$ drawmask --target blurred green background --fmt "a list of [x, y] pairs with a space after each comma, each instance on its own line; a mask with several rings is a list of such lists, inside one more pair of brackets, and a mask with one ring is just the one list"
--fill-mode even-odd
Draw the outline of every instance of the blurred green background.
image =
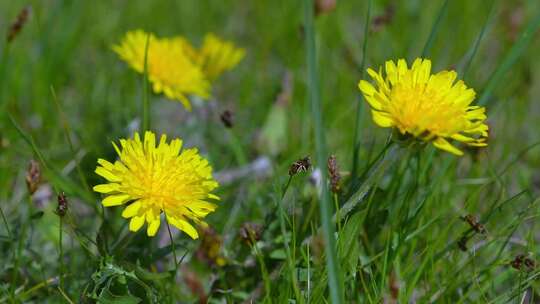
[[[32, 5], [30, 21], [10, 45], [4, 46], [1, 87], [2, 107], [2, 136], [13, 144], [2, 152], [3, 167], [13, 175], [21, 167], [13, 163], [11, 155], [20, 155], [18, 140], [4, 116], [8, 110], [34, 135], [40, 148], [54, 159], [65, 159], [64, 141], [57, 112], [51, 99], [51, 85], [55, 89], [81, 146], [86, 149], [85, 163], [89, 169], [97, 156], [109, 149], [110, 140], [126, 135], [125, 128], [140, 112], [141, 77], [129, 69], [109, 48], [128, 30], [140, 28], [155, 32], [160, 36], [183, 35], [197, 45], [206, 32], [213, 32], [236, 43], [247, 50], [247, 56], [240, 66], [220, 80], [214, 89], [217, 111], [227, 108], [234, 110], [239, 130], [243, 130], [241, 138], [248, 150], [279, 92], [283, 75], [290, 70], [294, 77], [294, 95], [288, 107], [289, 129], [299, 131], [287, 133], [285, 154], [302, 154], [310, 149], [308, 109], [305, 103], [305, 73], [302, 19], [302, 4], [298, 1], [94, 1], [3, 1], [1, 5], [0, 26], [5, 31], [24, 5]], [[330, 149], [347, 163], [355, 116], [355, 109], [359, 96], [356, 86], [361, 76], [360, 64], [366, 1], [339, 1], [334, 11], [317, 17], [318, 60], [320, 65], [321, 91]], [[533, 97], [538, 95], [538, 39], [534, 39], [527, 52], [504, 78], [496, 93], [496, 109], [490, 109], [490, 122], [493, 126], [491, 151], [504, 155], [511, 148], [523, 146], [539, 139], [535, 121], [539, 111]], [[418, 1], [374, 1], [372, 15], [382, 17], [390, 5], [393, 12], [388, 23], [373, 27], [370, 33], [366, 67], [376, 68], [389, 59], [406, 58], [410, 60], [419, 57], [442, 1]], [[495, 8], [476, 56], [465, 81], [479, 92], [527, 22], [540, 5], [536, 1], [495, 1]], [[464, 64], [489, 12], [490, 1], [451, 1], [447, 15], [443, 18], [430, 55], [435, 71], [459, 67]], [[181, 132], [190, 116], [180, 107], [154, 96], [154, 114], [156, 125], [189, 139], [188, 135]], [[363, 138], [365, 142], [382, 138], [369, 119], [363, 119]], [[160, 107], [174, 110], [181, 118], [169, 123], [162, 115]], [[231, 163], [226, 154], [212, 159], [219, 169]], [[6, 186], [10, 179], [3, 178], [2, 184]]]

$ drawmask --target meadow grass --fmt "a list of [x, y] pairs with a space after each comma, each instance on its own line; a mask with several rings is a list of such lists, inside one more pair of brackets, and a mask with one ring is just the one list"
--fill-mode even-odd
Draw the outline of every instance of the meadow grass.
[[[311, 1], [86, 1], [0, 1], [0, 32], [3, 36], [26, 4], [32, 11], [22, 29], [10, 43], [0, 36], [0, 281], [0, 303], [252, 303], [537, 303], [540, 298], [539, 268], [540, 110], [537, 100], [540, 93], [540, 4], [535, 1], [426, 1], [338, 1], [335, 9], [316, 15]], [[153, 239], [143, 231], [131, 233], [119, 207], [103, 209], [100, 195], [90, 189], [104, 180], [94, 173], [97, 158], [116, 159], [111, 142], [145, 129], [182, 138], [186, 147], [197, 147], [211, 164], [220, 183], [218, 209], [206, 218], [212, 230], [200, 231], [201, 239], [194, 240], [165, 223]], [[487, 147], [466, 149], [462, 158], [426, 145], [409, 145], [388, 129], [378, 128], [372, 121], [368, 105], [356, 86], [368, 67], [378, 69], [386, 60], [413, 59], [424, 55], [433, 61], [433, 70], [454, 69], [477, 94], [476, 102], [486, 106], [490, 131]], [[192, 100], [193, 111], [152, 92], [147, 72], [136, 74], [110, 49], [127, 31], [139, 28], [154, 32], [161, 36], [183, 35], [198, 46], [207, 32], [215, 33], [246, 49], [246, 58], [214, 84], [209, 101]], [[340, 193], [330, 192], [327, 158], [335, 154], [341, 173]], [[40, 163], [42, 177], [36, 192], [30, 193], [26, 180], [31, 159]], [[290, 165], [309, 155], [312, 165], [308, 171], [289, 175]], [[64, 191], [69, 205], [66, 215], [59, 218], [57, 196]], [[233, 112], [233, 128], [225, 128], [219, 116], [226, 110]]]

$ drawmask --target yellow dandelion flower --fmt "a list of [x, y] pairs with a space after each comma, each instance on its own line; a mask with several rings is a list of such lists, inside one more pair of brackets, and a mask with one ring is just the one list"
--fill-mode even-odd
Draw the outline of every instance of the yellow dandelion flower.
[[359, 88], [371, 108], [372, 117], [375, 123], [381, 127], [396, 127], [401, 134], [407, 134], [431, 143], [438, 148], [460, 156], [464, 153], [450, 143], [449, 138], [473, 146], [487, 146], [486, 140], [488, 135], [488, 127], [485, 123], [486, 118], [485, 107], [470, 105], [475, 97], [475, 91], [467, 87], [462, 80], [456, 81], [457, 75], [456, 71], [442, 71], [431, 75], [431, 61], [426, 59], [416, 59], [409, 69], [404, 59], [399, 59], [397, 65], [392, 61], [387, 61], [385, 65], [385, 78], [381, 67], [378, 73], [371, 69], [366, 70], [375, 82], [376, 87], [364, 80], [359, 81]]
[[242, 60], [245, 55], [244, 49], [238, 48], [231, 42], [223, 40], [211, 33], [205, 36], [202, 46], [196, 56], [196, 61], [202, 68], [206, 76], [210, 79], [214, 79], [224, 72], [233, 68]]
[[120, 139], [120, 147], [112, 143], [120, 158], [113, 163], [103, 159], [98, 159], [98, 165], [95, 172], [107, 180], [107, 184], [96, 185], [93, 190], [106, 195], [102, 202], [105, 207], [117, 206], [127, 204], [122, 213], [123, 218], [130, 219], [129, 230], [138, 231], [144, 224], [148, 223], [147, 232], [148, 236], [155, 236], [160, 226], [160, 220], [162, 211], [169, 223], [186, 233], [194, 239], [198, 238], [198, 232], [190, 222], [205, 226], [204, 217], [218, 207], [209, 201], [220, 199], [210, 192], [219, 185], [212, 177], [212, 169], [207, 160], [201, 157], [196, 149], [182, 149], [182, 139], [175, 139], [168, 143], [166, 135], [162, 135], [157, 146], [155, 133], [147, 131], [142, 142], [137, 132], [132, 139]]
[[193, 48], [183, 37], [165, 38], [159, 38], [142, 30], [129, 31], [122, 40], [120, 44], [113, 46], [113, 50], [136, 71], [140, 73], [144, 73], [144, 62], [147, 36], [149, 35], [149, 41], [147, 58], [148, 76], [149, 80], [152, 84], [154, 93], [164, 93], [166, 97], [175, 100], [179, 100], [188, 110], [192, 108], [187, 96], [190, 95], [195, 95], [205, 99], [210, 96], [210, 84], [201, 67], [191, 59]]

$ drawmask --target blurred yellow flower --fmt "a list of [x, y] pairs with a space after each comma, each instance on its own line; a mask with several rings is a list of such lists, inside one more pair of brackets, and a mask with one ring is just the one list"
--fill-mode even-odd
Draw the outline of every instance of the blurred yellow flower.
[[381, 127], [396, 127], [402, 135], [408, 134], [420, 139], [431, 142], [437, 148], [459, 155], [464, 153], [450, 143], [449, 139], [459, 141], [471, 146], [487, 146], [486, 140], [488, 135], [488, 127], [485, 123], [486, 116], [484, 107], [470, 105], [476, 96], [474, 90], [466, 86], [462, 80], [455, 81], [458, 74], [454, 71], [442, 71], [431, 75], [431, 60], [417, 58], [409, 69], [404, 59], [398, 60], [397, 65], [392, 61], [387, 61], [385, 66], [386, 76], [385, 78], [380, 67], [378, 73], [371, 69], [366, 70], [375, 82], [376, 87], [364, 80], [359, 81], [359, 88], [371, 108], [372, 117], [375, 123]]
[[164, 93], [167, 98], [181, 101], [188, 110], [192, 107], [186, 95], [196, 95], [204, 99], [209, 97], [210, 93], [210, 84], [200, 67], [190, 59], [184, 47], [187, 43], [182, 37], [172, 38], [158, 38], [153, 34], [149, 34], [140, 30], [136, 30], [127, 33], [120, 44], [113, 46], [113, 50], [136, 71], [140, 73], [144, 73], [144, 63], [146, 43], [149, 35], [149, 39], [147, 59], [148, 77], [153, 86], [154, 93]]
[[155, 93], [164, 93], [167, 98], [180, 101], [188, 110], [192, 108], [187, 96], [194, 95], [206, 100], [210, 95], [211, 81], [225, 71], [233, 68], [244, 57], [244, 50], [236, 47], [230, 42], [222, 40], [212, 34], [207, 34], [200, 50], [196, 49], [184, 38], [180, 36], [169, 38], [159, 38], [142, 30], [134, 30], [126, 33], [120, 44], [113, 46], [113, 50], [137, 72], [144, 73], [144, 60], [147, 37], [149, 37], [148, 53], [147, 55], [148, 77]]
[[213, 34], [210, 33], [205, 36], [202, 46], [196, 57], [197, 63], [202, 67], [205, 74], [210, 80], [214, 79], [226, 71], [231, 69], [241, 61], [245, 54], [244, 50], [236, 47], [232, 42], [222, 40]]
[[201, 157], [195, 148], [182, 150], [182, 142], [179, 138], [167, 143], [166, 135], [162, 135], [157, 146], [155, 133], [147, 131], [142, 142], [137, 132], [132, 139], [120, 139], [120, 149], [114, 142], [113, 145], [119, 156], [118, 160], [113, 163], [103, 159], [98, 159], [98, 165], [95, 172], [106, 179], [108, 183], [95, 186], [93, 190], [106, 195], [102, 202], [103, 206], [108, 207], [128, 204], [122, 213], [122, 217], [130, 219], [129, 230], [138, 231], [146, 221], [148, 223], [147, 232], [148, 236], [155, 236], [160, 226], [161, 211], [167, 221], [194, 239], [198, 238], [198, 232], [189, 221], [204, 227], [206, 223], [201, 219], [218, 207], [207, 200], [219, 200], [217, 196], [211, 193], [219, 184], [212, 178], [212, 169], [207, 160]]

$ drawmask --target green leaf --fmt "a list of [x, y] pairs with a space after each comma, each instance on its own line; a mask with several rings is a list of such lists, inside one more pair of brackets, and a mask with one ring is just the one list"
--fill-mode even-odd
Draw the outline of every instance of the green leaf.
[[135, 272], [136, 276], [140, 278], [140, 279], [152, 281], [165, 279], [170, 277], [169, 273], [167, 272], [157, 273], [151, 272], [137, 265], [136, 267], [135, 265]]
[[43, 217], [44, 213], [43, 211], [39, 211], [35, 213], [30, 216], [30, 219], [33, 220], [37, 220]]
[[136, 304], [141, 302], [143, 301], [139, 298], [129, 294], [125, 295], [115, 295], [111, 293], [108, 289], [104, 289], [101, 293], [97, 301], [101, 304]]
[[[370, 190], [377, 184], [379, 180], [393, 163], [396, 158], [396, 155], [399, 148], [396, 144], [389, 144], [382, 153], [380, 159], [376, 160], [372, 167], [368, 170], [366, 178], [355, 193], [349, 198], [339, 211], [339, 215], [342, 219], [362, 202], [363, 202]], [[337, 214], [334, 214], [333, 221], [336, 221]]]
[[286, 258], [286, 254], [284, 250], [282, 249], [277, 249], [273, 251], [272, 251], [269, 256], [270, 258], [280, 260], [285, 260]]
[[360, 249], [358, 240], [363, 222], [365, 216], [366, 210], [361, 211], [363, 212], [358, 212], [352, 215], [346, 223], [341, 231], [339, 235], [338, 242], [338, 250], [339, 256], [341, 263], [347, 271], [354, 273], [357, 267], [360, 255]]

